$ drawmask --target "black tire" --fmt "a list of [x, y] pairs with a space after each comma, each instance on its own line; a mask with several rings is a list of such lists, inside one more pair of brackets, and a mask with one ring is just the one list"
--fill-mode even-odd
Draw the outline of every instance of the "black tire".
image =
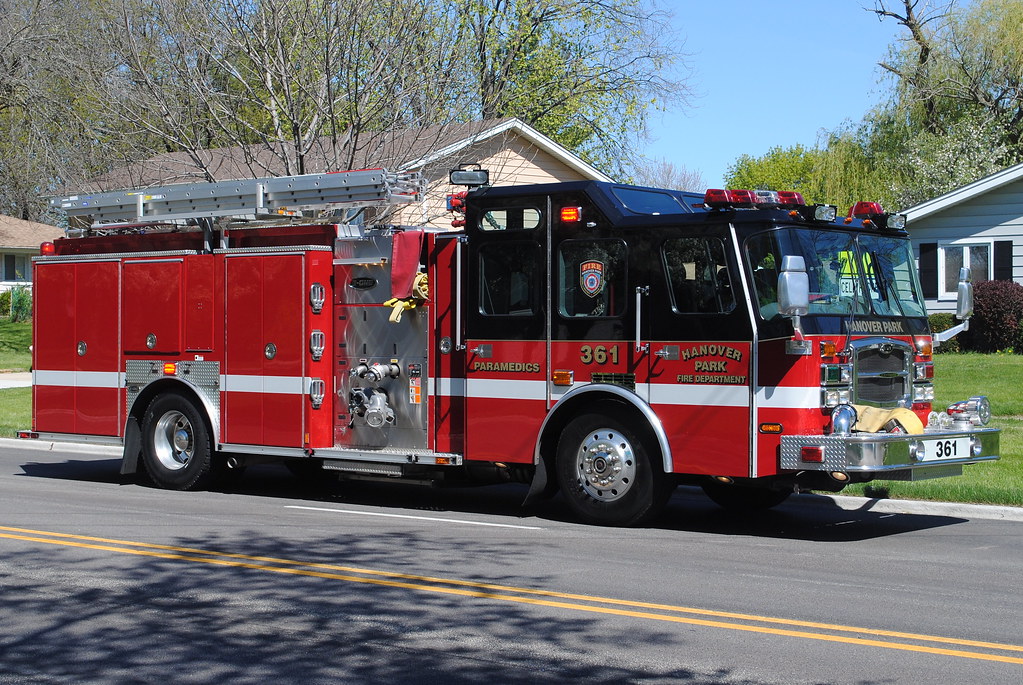
[[792, 492], [788, 490], [778, 490], [760, 486], [756, 486], [710, 482], [703, 484], [702, 488], [707, 496], [718, 505], [727, 510], [738, 513], [753, 513], [763, 511], [774, 507], [785, 501]]
[[579, 415], [567, 425], [559, 441], [556, 466], [558, 484], [572, 510], [584, 521], [598, 525], [627, 526], [643, 523], [658, 513], [666, 502], [676, 483], [664, 474], [659, 462], [652, 458], [659, 453], [644, 436], [603, 411]]
[[142, 426], [143, 448], [143, 461], [148, 475], [155, 485], [164, 489], [181, 490], [203, 489], [209, 486], [212, 479], [212, 453], [209, 432], [204, 418], [189, 399], [177, 393], [166, 393], [156, 397], [146, 409]]

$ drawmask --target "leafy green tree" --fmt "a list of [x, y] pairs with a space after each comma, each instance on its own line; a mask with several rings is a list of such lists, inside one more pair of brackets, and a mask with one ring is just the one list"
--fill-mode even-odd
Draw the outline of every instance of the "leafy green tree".
[[124, 128], [110, 121], [108, 105], [90, 83], [92, 74], [109, 75], [115, 66], [105, 51], [97, 48], [94, 39], [107, 25], [97, 19], [106, 3], [99, 0], [0, 0], [0, 212], [28, 220], [52, 220], [45, 196], [69, 181], [90, 177], [126, 160], [134, 151], [132, 138]]
[[602, 0], [460, 0], [460, 40], [470, 47], [464, 74], [468, 84], [464, 102], [479, 118], [517, 117], [589, 160], [621, 175], [632, 154], [633, 142], [645, 131], [647, 115], [651, 107], [684, 102], [688, 91], [675, 71], [679, 50], [664, 27], [665, 16], [643, 0], [625, 0], [611, 4]]
[[873, 136], [868, 144], [890, 176], [893, 200], [902, 208], [924, 201], [1023, 160], [1023, 4], [1015, 0], [978, 0], [968, 3], [951, 2], [936, 9], [918, 0], [904, 0], [900, 3], [877, 1], [874, 11], [883, 19], [894, 20], [908, 30], [910, 39], [895, 45], [880, 66], [895, 80], [892, 101], [864, 119]]
[[807, 148], [800, 144], [787, 147], [776, 146], [760, 157], [742, 155], [726, 170], [725, 181], [729, 188], [789, 190], [800, 192], [808, 202], [820, 201], [822, 194], [822, 190], [817, 173], [823, 153], [817, 148]]

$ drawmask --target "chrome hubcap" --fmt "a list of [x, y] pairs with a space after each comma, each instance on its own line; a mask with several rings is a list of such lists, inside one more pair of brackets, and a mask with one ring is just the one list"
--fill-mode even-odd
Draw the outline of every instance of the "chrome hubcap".
[[169, 411], [158, 420], [154, 434], [154, 443], [155, 453], [161, 465], [170, 470], [177, 470], [185, 467], [194, 454], [194, 433], [192, 425], [182, 413], [175, 411]]
[[636, 471], [635, 460], [631, 443], [619, 432], [611, 429], [603, 428], [591, 432], [580, 446], [577, 462], [577, 473], [580, 485], [588, 495], [599, 501], [613, 501], [625, 495], [634, 483]]

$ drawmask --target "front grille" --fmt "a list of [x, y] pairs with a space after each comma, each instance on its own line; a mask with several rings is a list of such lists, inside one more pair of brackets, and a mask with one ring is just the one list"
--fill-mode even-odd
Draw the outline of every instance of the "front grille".
[[901, 378], [881, 378], [861, 377], [857, 379], [856, 396], [858, 402], [876, 404], [896, 404], [906, 393], [905, 381]]
[[869, 339], [854, 342], [854, 402], [882, 407], [908, 406], [911, 399], [910, 389], [913, 354], [912, 350], [908, 345], [889, 340]]
[[900, 373], [905, 371], [907, 367], [906, 359], [908, 350], [901, 348], [893, 348], [886, 354], [884, 350], [878, 346], [873, 346], [859, 352], [856, 362], [858, 369], [861, 373]]

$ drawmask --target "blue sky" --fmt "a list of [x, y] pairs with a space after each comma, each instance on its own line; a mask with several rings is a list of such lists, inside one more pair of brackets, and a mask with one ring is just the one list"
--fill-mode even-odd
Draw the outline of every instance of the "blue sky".
[[891, 20], [880, 22], [874, 14], [863, 9], [874, 7], [873, 0], [659, 0], [658, 5], [675, 13], [671, 24], [685, 43], [683, 48], [692, 71], [688, 81], [695, 93], [688, 107], [653, 114], [650, 121], [651, 137], [643, 152], [648, 158], [661, 158], [701, 173], [709, 187], [722, 187], [724, 171], [742, 154], [758, 156], [777, 145], [814, 145], [821, 131], [836, 128], [847, 120], [857, 121], [883, 98], [885, 88], [877, 62], [886, 56], [889, 44], [899, 37], [901, 27]]

